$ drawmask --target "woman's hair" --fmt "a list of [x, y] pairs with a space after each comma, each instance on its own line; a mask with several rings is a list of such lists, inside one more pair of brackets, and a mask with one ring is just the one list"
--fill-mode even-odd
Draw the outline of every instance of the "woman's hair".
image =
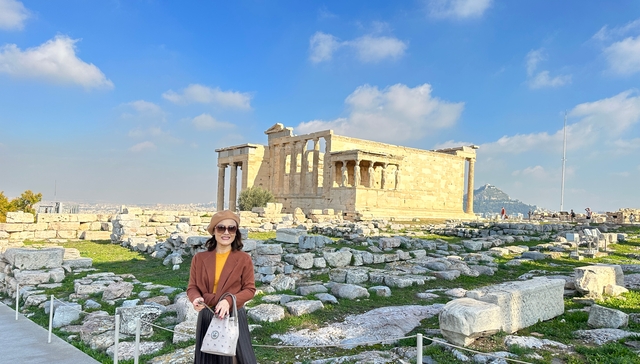
[[[237, 251], [238, 251], [242, 250], [243, 246], [241, 234], [239, 227], [236, 231], [236, 235], [235, 238], [231, 244], [231, 246], [232, 250]], [[217, 246], [217, 242], [215, 239], [215, 235], [214, 235], [209, 239], [207, 240], [205, 244], [205, 249], [206, 247], [208, 251], [213, 251], [216, 247]]]

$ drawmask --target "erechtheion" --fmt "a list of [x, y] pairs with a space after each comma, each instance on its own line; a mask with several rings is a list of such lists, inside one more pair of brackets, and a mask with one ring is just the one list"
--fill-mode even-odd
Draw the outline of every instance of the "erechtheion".
[[[472, 145], [438, 150], [424, 150], [336, 135], [330, 130], [301, 135], [293, 135], [293, 129], [278, 123], [264, 132], [268, 137], [268, 145], [246, 144], [217, 149], [218, 157], [218, 176], [217, 209], [222, 209], [225, 204], [225, 196], [234, 196], [228, 200], [229, 209], [236, 210], [237, 193], [252, 186], [259, 186], [273, 192], [277, 202], [283, 203], [283, 211], [290, 212], [299, 207], [306, 213], [319, 209], [331, 209], [342, 212], [344, 219], [363, 220], [374, 218], [418, 218], [422, 217], [473, 218], [473, 190], [474, 168], [477, 147]], [[229, 168], [229, 191], [225, 194], [225, 180]], [[463, 201], [466, 182], [467, 208], [463, 212]], [[237, 179], [241, 179], [239, 192]]]

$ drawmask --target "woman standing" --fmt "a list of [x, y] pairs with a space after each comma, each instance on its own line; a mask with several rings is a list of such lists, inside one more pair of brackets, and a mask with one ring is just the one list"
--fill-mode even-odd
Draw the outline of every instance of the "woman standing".
[[[196, 333], [196, 344], [194, 360], [194, 364], [256, 364], [257, 362], [252, 346], [244, 304], [254, 297], [255, 292], [254, 269], [251, 257], [242, 250], [243, 245], [239, 230], [240, 218], [228, 209], [214, 214], [206, 230], [213, 236], [206, 243], [207, 251], [198, 253], [192, 258], [187, 294], [195, 309], [199, 312]], [[218, 302], [219, 298], [225, 293], [230, 293], [236, 296], [238, 312], [239, 336], [235, 357], [212, 355], [200, 351], [203, 338], [214, 315], [222, 319], [231, 312], [232, 299], [228, 297]], [[214, 313], [204, 307], [205, 305], [213, 308]]]

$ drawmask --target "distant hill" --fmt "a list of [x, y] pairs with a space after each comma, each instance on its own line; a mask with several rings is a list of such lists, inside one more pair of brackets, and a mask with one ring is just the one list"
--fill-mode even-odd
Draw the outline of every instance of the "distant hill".
[[[486, 183], [485, 185], [475, 190], [474, 191], [474, 202], [473, 207], [474, 213], [480, 213], [499, 214], [503, 206], [506, 209], [507, 215], [514, 215], [517, 213], [521, 213], [526, 217], [529, 211], [535, 211], [540, 208], [535, 205], [529, 205], [517, 200], [513, 200], [504, 192], [495, 186]], [[464, 200], [464, 205], [466, 209], [466, 194]]]

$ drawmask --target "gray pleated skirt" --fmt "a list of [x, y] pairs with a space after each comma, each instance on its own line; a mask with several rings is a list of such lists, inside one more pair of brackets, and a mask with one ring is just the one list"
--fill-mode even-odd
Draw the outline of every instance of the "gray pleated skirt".
[[235, 358], [238, 364], [257, 364], [257, 360], [252, 346], [245, 308], [240, 308], [238, 311], [239, 337], [236, 349], [236, 357], [215, 355], [201, 352], [201, 344], [213, 317], [213, 313], [206, 309], [201, 310], [198, 316], [196, 332], [196, 343], [194, 359], [194, 364], [233, 364]]

